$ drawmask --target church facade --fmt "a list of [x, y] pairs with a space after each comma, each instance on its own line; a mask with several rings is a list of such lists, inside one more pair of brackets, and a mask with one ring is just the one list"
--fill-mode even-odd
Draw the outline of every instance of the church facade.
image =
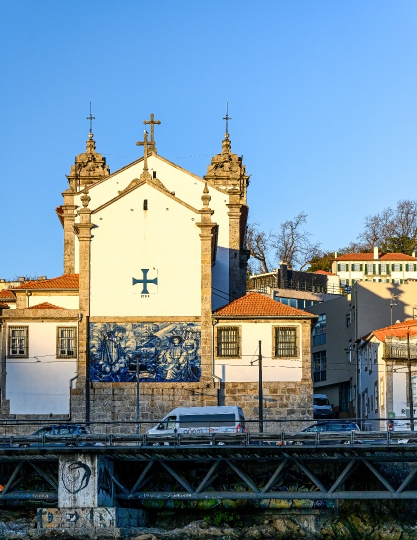
[[[102, 155], [97, 152], [91, 128], [85, 152], [77, 156], [68, 176], [69, 186], [57, 211], [64, 233], [64, 274], [58, 278], [23, 283], [11, 291], [16, 296], [16, 309], [2, 311], [2, 387], [1, 402], [3, 414], [64, 413], [69, 407], [72, 420], [84, 421], [135, 420], [157, 420], [176, 406], [242, 404], [248, 417], [256, 416], [257, 375], [250, 367], [250, 356], [241, 352], [250, 348], [255, 335], [260, 313], [243, 312], [245, 335], [240, 336], [240, 351], [224, 348], [224, 335], [218, 329], [221, 307], [245, 296], [248, 253], [244, 239], [248, 216], [247, 194], [249, 178], [241, 158], [232, 152], [227, 128], [220, 153], [213, 156], [205, 177], [199, 177], [160, 156], [156, 149], [154, 126], [160, 123], [150, 116], [151, 136], [136, 144], [143, 147], [143, 156], [112, 174]], [[295, 310], [285, 313], [265, 313], [272, 326], [294, 327], [299, 372], [277, 368], [269, 373], [264, 394], [272, 387], [270, 414], [307, 414], [312, 407], [309, 340], [312, 315]], [[271, 349], [281, 350], [271, 336]], [[232, 367], [218, 369], [215, 362]], [[288, 400], [288, 387], [293, 398]]]

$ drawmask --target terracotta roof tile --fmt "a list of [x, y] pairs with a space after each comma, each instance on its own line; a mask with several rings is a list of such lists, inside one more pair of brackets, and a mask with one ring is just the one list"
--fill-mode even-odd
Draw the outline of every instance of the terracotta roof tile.
[[44, 302], [30, 307], [27, 309], [66, 309], [52, 304], [48, 302]]
[[313, 272], [314, 274], [327, 275], [336, 275], [338, 274], [334, 274], [331, 272], [326, 271], [322, 270], [318, 270], [318, 271]]
[[417, 335], [417, 320], [410, 319], [390, 326], [375, 330], [369, 335], [375, 335], [379, 341], [385, 341], [387, 336], [394, 337], [407, 337], [407, 332], [412, 336]]
[[250, 292], [244, 296], [214, 311], [214, 315], [229, 316], [280, 316], [312, 318], [316, 316], [301, 310], [285, 305], [257, 292]]
[[28, 281], [17, 287], [14, 287], [14, 290], [25, 289], [73, 289], [78, 290], [79, 286], [79, 274], [66, 274], [55, 278], [43, 280]]
[[[375, 260], [373, 253], [353, 253], [341, 255], [333, 260], [337, 261], [360, 261]], [[417, 262], [417, 258], [405, 254], [399, 253], [389, 253], [385, 254], [380, 254], [378, 260], [387, 261], [399, 261], [404, 260]]]
[[0, 300], [16, 301], [16, 298], [14, 294], [11, 290], [7, 289], [4, 289], [0, 291]]

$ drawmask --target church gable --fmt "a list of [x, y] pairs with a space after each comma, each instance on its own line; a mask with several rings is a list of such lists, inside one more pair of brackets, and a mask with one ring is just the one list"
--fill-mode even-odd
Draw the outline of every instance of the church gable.
[[199, 220], [198, 212], [150, 182], [144, 182], [93, 213], [92, 218], [93, 223], [91, 247], [91, 316], [199, 316], [201, 312], [200, 288], [201, 284], [201, 242], [196, 224]]

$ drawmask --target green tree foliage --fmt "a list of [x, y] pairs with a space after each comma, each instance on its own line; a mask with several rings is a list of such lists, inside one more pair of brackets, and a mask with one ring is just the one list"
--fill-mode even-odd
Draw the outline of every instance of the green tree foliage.
[[416, 241], [407, 236], [401, 236], [397, 237], [390, 237], [385, 240], [380, 246], [380, 250], [385, 253], [401, 253], [411, 255], [414, 250], [415, 252]]

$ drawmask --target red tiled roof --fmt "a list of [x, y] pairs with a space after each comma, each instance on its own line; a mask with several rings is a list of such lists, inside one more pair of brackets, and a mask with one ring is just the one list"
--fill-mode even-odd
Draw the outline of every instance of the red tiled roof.
[[[333, 260], [337, 261], [359, 261], [376, 260], [373, 253], [353, 253], [341, 255]], [[389, 253], [385, 254], [380, 254], [378, 260], [388, 261], [392, 261], [411, 260], [417, 263], [417, 258], [405, 254], [399, 253]]]
[[48, 302], [45, 302], [29, 307], [29, 309], [66, 309], [52, 304]]
[[326, 271], [322, 270], [318, 270], [318, 271], [313, 272], [314, 274], [327, 275], [336, 275], [338, 274], [334, 274], [331, 272]]
[[250, 292], [244, 296], [214, 311], [214, 315], [229, 316], [240, 316], [244, 317], [249, 316], [276, 316], [299, 317], [310, 318], [315, 316], [304, 311], [288, 306], [256, 292]]
[[0, 291], [0, 300], [16, 301], [16, 298], [12, 291], [8, 289], [4, 289]]
[[408, 332], [410, 336], [417, 335], [417, 320], [406, 320], [406, 321], [375, 330], [369, 335], [375, 335], [379, 341], [385, 341], [387, 336], [398, 337], [406, 337]]
[[43, 280], [30, 281], [23, 283], [19, 286], [14, 288], [14, 290], [23, 289], [73, 289], [78, 290], [79, 286], [79, 274], [66, 274], [55, 278]]

